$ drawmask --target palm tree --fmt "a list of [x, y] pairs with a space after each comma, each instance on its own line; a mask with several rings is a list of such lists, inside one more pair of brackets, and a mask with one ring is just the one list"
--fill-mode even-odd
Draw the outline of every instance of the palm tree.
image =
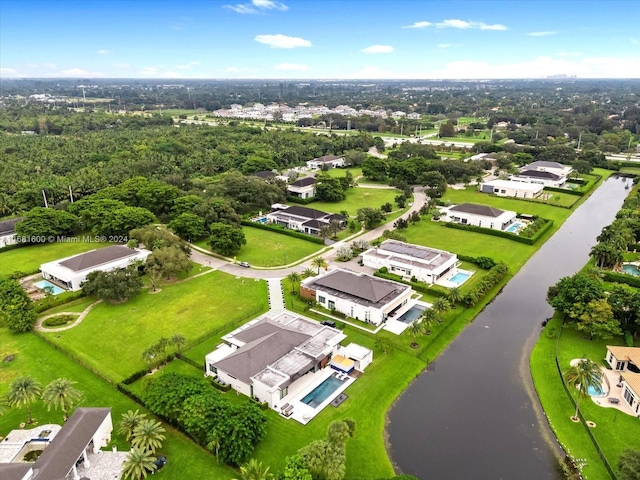
[[440, 319], [438, 313], [432, 308], [427, 308], [422, 312], [421, 319], [422, 325], [427, 335], [431, 334], [431, 327], [435, 326], [435, 324], [439, 323]]
[[300, 274], [296, 272], [292, 272], [287, 276], [287, 280], [291, 283], [291, 294], [295, 294], [296, 293], [295, 288], [296, 284], [300, 284], [301, 278]]
[[219, 456], [219, 451], [221, 447], [221, 441], [219, 437], [215, 434], [213, 433], [207, 438], [208, 442], [206, 446], [206, 448], [215, 453], [216, 460], [218, 460]]
[[316, 273], [310, 268], [305, 268], [305, 269], [302, 273], [302, 277], [305, 278], [311, 277], [316, 275]]
[[59, 405], [63, 412], [63, 416], [65, 423], [68, 418], [67, 409], [72, 407], [82, 396], [82, 393], [72, 386], [78, 382], [69, 380], [65, 378], [58, 378], [49, 383], [45, 388], [42, 395], [42, 399], [50, 411], [52, 406], [57, 409]]
[[267, 480], [273, 478], [273, 475], [269, 473], [270, 467], [263, 468], [262, 463], [263, 462], [259, 462], [255, 459], [251, 459], [245, 464], [240, 467], [240, 480]]
[[183, 335], [179, 334], [175, 334], [169, 339], [169, 342], [172, 346], [176, 347], [176, 350], [178, 354], [180, 353], [183, 346], [187, 344], [187, 340]]
[[8, 404], [12, 407], [20, 407], [24, 405], [27, 411], [27, 423], [31, 424], [33, 421], [31, 414], [31, 405], [42, 393], [42, 388], [39, 382], [30, 377], [19, 377], [11, 383], [7, 397]]
[[126, 435], [127, 442], [133, 436], [134, 432], [137, 427], [146, 416], [147, 415], [143, 413], [139, 413], [137, 408], [135, 412], [131, 410], [123, 414], [117, 429], [118, 433]]
[[319, 256], [314, 258], [313, 258], [311, 262], [312, 266], [317, 268], [317, 274], [319, 274], [321, 268], [326, 269], [328, 266], [327, 262], [323, 257]]
[[142, 352], [141, 356], [144, 361], [150, 364], [156, 359], [156, 352], [154, 347], [151, 347]]
[[588, 391], [589, 387], [596, 387], [600, 386], [602, 378], [602, 370], [598, 364], [587, 358], [583, 358], [575, 365], [569, 367], [564, 373], [564, 379], [569, 387], [578, 388], [578, 397], [576, 403], [576, 411], [572, 419], [577, 420], [578, 416], [579, 406], [581, 398], [588, 396]]
[[137, 448], [133, 448], [128, 454], [124, 463], [123, 464], [123, 478], [135, 480], [140, 480], [146, 477], [150, 472], [154, 472], [156, 468], [155, 462], [156, 458], [152, 452]]
[[408, 329], [410, 333], [411, 333], [413, 337], [413, 341], [411, 345], [413, 348], [417, 348], [418, 345], [416, 341], [418, 335], [422, 333], [423, 329], [422, 325], [418, 322], [413, 321], [409, 326]]
[[162, 441], [166, 438], [163, 434], [165, 431], [160, 422], [157, 422], [152, 419], [144, 419], [135, 427], [133, 434], [132, 446], [141, 448], [155, 454], [156, 450], [162, 447]]
[[450, 303], [452, 308], [456, 309], [456, 303], [461, 301], [462, 299], [462, 294], [460, 288], [461, 287], [451, 287], [448, 294], [448, 299]]
[[435, 299], [431, 308], [438, 314], [438, 318], [441, 323], [443, 321], [442, 316], [452, 307], [448, 300], [443, 297], [440, 297]]

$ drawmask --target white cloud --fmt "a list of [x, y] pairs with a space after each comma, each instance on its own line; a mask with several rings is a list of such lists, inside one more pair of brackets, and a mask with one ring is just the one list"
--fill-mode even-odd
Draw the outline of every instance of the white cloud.
[[239, 68], [232, 66], [230, 66], [223, 70], [225, 72], [232, 73], [239, 72], [240, 70]]
[[223, 5], [223, 8], [226, 8], [240, 14], [256, 14], [264, 12], [266, 10], [273, 10], [286, 11], [289, 7], [283, 3], [271, 0], [253, 0], [249, 3], [232, 5]]
[[500, 24], [494, 24], [490, 25], [482, 23], [478, 23], [477, 25], [480, 30], [488, 30], [501, 31], [505, 31], [509, 29], [504, 25]]
[[308, 69], [307, 65], [301, 64], [286, 63], [282, 63], [282, 64], [277, 65], [273, 68], [279, 70], [296, 71], [305, 71]]
[[95, 75], [85, 70], [78, 68], [72, 68], [70, 69], [62, 70], [60, 73], [65, 76], [73, 77], [80, 76], [91, 76]]
[[271, 0], [252, 0], [252, 3], [255, 7], [265, 9], [274, 9], [284, 11], [288, 10], [288, 6], [280, 2], [276, 2]]
[[421, 29], [419, 28], [424, 28], [428, 27], [432, 25], [432, 23], [427, 21], [419, 21], [410, 25], [402, 26], [402, 28], [416, 28]]
[[555, 31], [541, 31], [537, 32], [533, 32], [527, 33], [527, 36], [535, 37], [539, 37], [550, 36], [557, 34], [557, 32]]
[[156, 75], [160, 72], [159, 68], [155, 67], [144, 67], [140, 72], [140, 74], [145, 75]]
[[274, 35], [258, 35], [253, 39], [256, 41], [268, 45], [273, 48], [286, 48], [311, 47], [312, 43], [308, 40], [298, 37], [287, 36], [280, 34]]
[[367, 66], [347, 76], [350, 78], [365, 79], [390, 78], [391, 76], [391, 72], [387, 70], [382, 70], [377, 67], [373, 66]]
[[21, 76], [19, 72], [17, 70], [12, 68], [0, 67], [0, 78], [4, 77], [5, 78], [17, 77]]
[[100, 51], [99, 49], [97, 53], [100, 55], [106, 55], [110, 53], [110, 51], [105, 49], [101, 49]]
[[250, 5], [243, 4], [240, 4], [236, 5], [223, 5], [223, 8], [227, 8], [232, 10], [240, 14], [254, 14], [258, 13], [258, 10], [254, 8]]
[[579, 56], [583, 54], [580, 52], [566, 52], [562, 51], [564, 52], [558, 52], [555, 56], [562, 57]]
[[454, 46], [453, 44], [447, 43], [441, 43], [437, 45], [439, 49], [440, 48], [449, 48]]
[[200, 64], [201, 63], [197, 61], [193, 61], [186, 64], [184, 64], [176, 65], [176, 68], [182, 70], [186, 70], [194, 66], [196, 66]]
[[373, 45], [368, 47], [361, 50], [361, 52], [368, 54], [372, 54], [389, 53], [393, 52], [395, 50], [393, 46], [387, 45]]
[[482, 22], [459, 20], [461, 19], [447, 19], [441, 22], [436, 23], [436, 27], [441, 29], [444, 28], [453, 28], [463, 30], [469, 29], [492, 30], [502, 31], [507, 30], [507, 27], [501, 24], [486, 24]]

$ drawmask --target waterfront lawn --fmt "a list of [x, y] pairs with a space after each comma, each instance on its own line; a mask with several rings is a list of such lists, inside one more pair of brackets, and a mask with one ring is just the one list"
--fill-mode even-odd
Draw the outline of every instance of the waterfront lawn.
[[[272, 267], [286, 265], [301, 259], [318, 251], [323, 248], [323, 245], [271, 231], [243, 226], [242, 230], [248, 243], [240, 249], [237, 255], [237, 261], [247, 261], [252, 265], [264, 267]], [[203, 247], [209, 249], [209, 246]]]
[[90, 312], [81, 324], [69, 330], [45, 334], [52, 341], [70, 351], [93, 368], [97, 369], [113, 381], [118, 382], [135, 372], [147, 367], [140, 355], [162, 337], [170, 337], [174, 334], [181, 334], [190, 341], [208, 332], [219, 329], [224, 330], [230, 325], [247, 316], [256, 316], [267, 309], [266, 282], [241, 279], [217, 271], [173, 286], [163, 287], [159, 293], [151, 294], [145, 291], [126, 303], [115, 305], [101, 303]]
[[356, 216], [358, 208], [366, 207], [379, 208], [384, 204], [388, 202], [392, 204], [396, 210], [397, 206], [394, 200], [401, 192], [397, 189], [371, 188], [365, 188], [355, 187], [347, 190], [347, 195], [345, 200], [338, 202], [313, 202], [306, 206], [329, 213], [339, 213], [344, 210], [352, 217]]
[[[11, 362], [3, 362], [0, 366], [0, 395], [5, 395], [11, 382], [21, 376], [29, 376], [37, 380], [44, 386], [54, 379], [63, 377], [77, 382], [76, 387], [84, 394], [79, 406], [86, 407], [111, 407], [114, 425], [118, 422], [122, 414], [129, 410], [140, 410], [147, 413], [144, 409], [110, 385], [66, 357], [33, 334], [12, 334], [4, 328], [0, 328], [0, 359], [9, 354], [15, 354], [16, 358]], [[234, 478], [238, 475], [233, 469], [217, 463], [214, 456], [204, 451], [180, 433], [166, 425], [166, 438], [160, 451], [170, 459], [158, 478], [212, 478], [229, 479]], [[6, 435], [10, 430], [19, 428], [19, 424], [27, 419], [25, 408], [10, 408], [0, 419], [0, 433]], [[53, 423], [62, 424], [62, 414], [60, 410], [49, 410], [39, 401], [32, 406], [32, 413], [38, 424]], [[109, 450], [113, 444], [121, 451], [127, 451], [131, 445], [114, 429]]]
[[84, 242], [73, 243], [57, 242], [47, 243], [30, 245], [5, 251], [0, 251], [0, 275], [9, 275], [15, 272], [21, 272], [25, 274], [30, 274], [38, 272], [41, 264], [106, 246], [111, 245], [106, 243]]
[[[554, 432], [565, 449], [572, 457], [586, 459], [586, 465], [582, 471], [590, 479], [606, 479], [610, 478], [582, 424], [572, 422], [569, 417], [574, 414], [575, 408], [567, 396], [554, 361], [557, 333], [562, 324], [560, 318], [554, 317], [546, 327], [533, 350], [530, 360], [530, 366], [537, 393]], [[611, 466], [616, 469], [618, 457], [625, 448], [640, 450], [640, 427], [637, 419], [612, 408], [602, 408], [588, 398], [580, 400], [580, 408], [585, 418], [596, 423], [596, 427], [591, 430]], [[621, 338], [605, 340], [590, 340], [583, 338], [582, 333], [567, 325], [563, 330], [559, 347], [559, 361], [562, 369], [568, 368], [570, 361], [575, 358], [589, 358], [601, 364], [606, 352], [606, 345], [619, 345], [623, 343]]]

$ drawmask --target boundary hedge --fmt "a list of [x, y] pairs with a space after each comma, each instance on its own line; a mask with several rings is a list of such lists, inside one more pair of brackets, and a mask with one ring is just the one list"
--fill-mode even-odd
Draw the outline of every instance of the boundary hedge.
[[528, 238], [504, 231], [470, 225], [464, 225], [452, 222], [446, 222], [442, 224], [449, 228], [453, 228], [491, 235], [505, 238], [529, 245], [535, 244], [553, 225], [553, 220], [545, 219], [546, 222], [533, 237]]
[[618, 283], [626, 284], [635, 287], [640, 288], [640, 277], [635, 276], [607, 270], [600, 270], [603, 280], [607, 282]]
[[278, 233], [300, 239], [309, 241], [313, 243], [320, 244], [324, 245], [324, 239], [292, 230], [286, 229], [280, 226], [274, 226], [266, 224], [244, 220], [240, 221], [243, 226], [254, 228], [261, 229]]

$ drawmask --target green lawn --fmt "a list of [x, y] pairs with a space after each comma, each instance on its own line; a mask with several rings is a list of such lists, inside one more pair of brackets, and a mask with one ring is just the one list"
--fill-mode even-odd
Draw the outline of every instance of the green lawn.
[[[586, 458], [587, 464], [582, 472], [591, 480], [609, 480], [609, 476], [582, 424], [573, 423], [570, 419], [575, 410], [562, 386], [561, 380], [554, 361], [556, 342], [556, 335], [562, 323], [557, 317], [548, 324], [533, 350], [530, 361], [531, 370], [537, 392], [550, 423], [560, 442], [574, 458]], [[640, 424], [637, 419], [611, 408], [604, 408], [597, 405], [590, 399], [582, 399], [580, 406], [581, 410], [586, 419], [595, 422], [597, 427], [591, 430], [611, 466], [616, 469], [618, 456], [626, 448], [640, 449]], [[606, 353], [606, 345], [619, 345], [623, 343], [621, 338], [605, 340], [588, 340], [583, 338], [582, 333], [571, 327], [564, 327], [559, 348], [559, 361], [562, 369], [567, 368], [571, 359], [587, 357], [600, 363]]]
[[[247, 240], [247, 244], [243, 246], [237, 255], [237, 261], [247, 261], [252, 265], [266, 267], [272, 267], [285, 265], [294, 262], [322, 249], [323, 245], [278, 233], [260, 229], [243, 226], [243, 231]], [[203, 248], [210, 248], [206, 246]]]
[[349, 168], [337, 168], [329, 169], [326, 173], [332, 177], [344, 177], [347, 171], [351, 172], [354, 178], [356, 178], [362, 175], [362, 169], [359, 167], [351, 167]]
[[88, 364], [116, 382], [120, 381], [136, 371], [147, 367], [141, 357], [142, 352], [163, 337], [169, 337], [176, 333], [184, 335], [189, 341], [216, 329], [222, 329], [240, 318], [250, 315], [256, 316], [267, 308], [266, 295], [266, 282], [240, 279], [221, 272], [214, 272], [176, 285], [164, 287], [161, 292], [154, 294], [144, 291], [137, 297], [123, 304], [113, 305], [103, 303], [95, 307], [80, 325], [66, 331], [45, 334], [53, 341], [68, 350]]
[[348, 212], [350, 216], [355, 216], [358, 209], [366, 206], [368, 207], [379, 208], [384, 204], [388, 202], [396, 207], [394, 198], [402, 192], [396, 189], [362, 188], [358, 187], [349, 189], [345, 200], [338, 202], [314, 202], [306, 206], [330, 213], [338, 213], [344, 210]]
[[[4, 252], [0, 252], [0, 275], [8, 275], [18, 271], [26, 273], [34, 273], [38, 271], [41, 264], [88, 251], [94, 249], [101, 248], [111, 245], [106, 243], [84, 242], [74, 243], [54, 242], [52, 243], [35, 244], [10, 250]], [[82, 238], [81, 234], [78, 238]]]
[[[98, 378], [32, 334], [13, 335], [4, 328], [0, 328], [0, 359], [11, 353], [17, 355], [14, 361], [0, 363], [0, 395], [6, 395], [10, 382], [21, 376], [31, 376], [44, 385], [57, 378], [64, 377], [77, 382], [76, 388], [82, 391], [84, 396], [79, 405], [85, 407], [111, 407], [114, 424], [118, 422], [122, 414], [131, 409], [145, 410], [104, 381]], [[207, 453], [181, 434], [166, 426], [166, 439], [159, 453], [166, 455], [169, 459], [167, 466], [154, 477], [160, 480], [180, 478], [190, 479], [203, 478], [231, 479], [237, 477], [237, 473], [230, 468], [217, 463], [213, 455]], [[19, 424], [27, 419], [25, 409], [11, 408], [0, 419], [0, 435], [6, 435], [10, 430], [19, 428]], [[51, 423], [62, 424], [62, 415], [60, 410], [48, 411], [41, 402], [37, 402], [32, 409], [33, 415], [38, 424]], [[117, 445], [119, 450], [127, 450], [130, 444], [114, 430], [112, 443], [108, 446]]]
[[640, 167], [626, 167], [626, 166], [620, 168], [620, 173], [630, 174], [639, 175], [640, 173]]

